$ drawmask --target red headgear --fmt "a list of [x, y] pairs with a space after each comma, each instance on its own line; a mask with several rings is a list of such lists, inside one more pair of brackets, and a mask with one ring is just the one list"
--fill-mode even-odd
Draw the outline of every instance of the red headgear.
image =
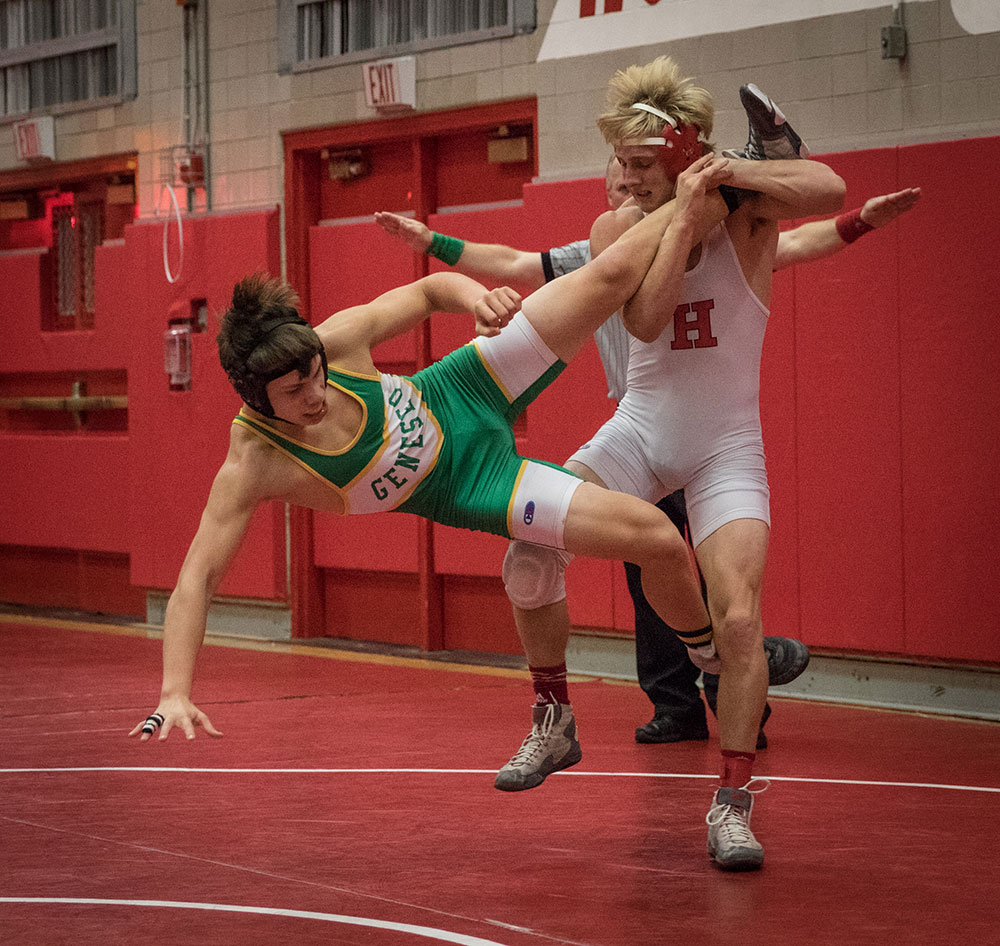
[[635, 103], [632, 109], [645, 111], [663, 119], [665, 123], [660, 136], [640, 139], [624, 139], [619, 143], [624, 146], [658, 145], [663, 147], [660, 153], [660, 161], [670, 177], [675, 178], [701, 156], [702, 150], [698, 141], [700, 133], [699, 126], [692, 124], [680, 124], [668, 114], [646, 103]]

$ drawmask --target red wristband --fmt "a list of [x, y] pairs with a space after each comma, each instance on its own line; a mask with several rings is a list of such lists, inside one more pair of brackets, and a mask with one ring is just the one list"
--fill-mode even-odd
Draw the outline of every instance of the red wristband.
[[844, 243], [849, 244], [875, 228], [861, 220], [861, 209], [857, 208], [839, 215], [836, 219], [835, 224], [837, 232]]

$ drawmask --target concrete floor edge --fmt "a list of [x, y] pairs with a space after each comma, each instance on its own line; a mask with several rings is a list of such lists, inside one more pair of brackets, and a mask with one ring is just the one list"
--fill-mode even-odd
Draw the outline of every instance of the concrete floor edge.
[[[866, 658], [862, 655], [814, 655], [806, 671], [791, 684], [771, 689], [775, 697], [821, 701], [960, 717], [1000, 722], [1000, 668], [959, 667], [915, 662], [909, 663]], [[582, 632], [571, 635], [567, 656], [567, 667], [570, 673], [636, 681], [633, 640], [628, 638]]]

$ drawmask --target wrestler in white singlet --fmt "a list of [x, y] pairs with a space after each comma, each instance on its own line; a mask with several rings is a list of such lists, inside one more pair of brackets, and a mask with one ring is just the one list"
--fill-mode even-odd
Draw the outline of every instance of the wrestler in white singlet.
[[719, 225], [703, 242], [699, 261], [685, 274], [680, 304], [658, 339], [650, 344], [631, 338], [626, 392], [614, 416], [571, 459], [590, 467], [607, 486], [655, 502], [679, 487], [685, 489], [692, 540], [695, 546], [725, 523], [742, 517], [769, 521], [769, 504], [759, 413], [759, 367], [768, 311], [748, 285], [724, 223]]

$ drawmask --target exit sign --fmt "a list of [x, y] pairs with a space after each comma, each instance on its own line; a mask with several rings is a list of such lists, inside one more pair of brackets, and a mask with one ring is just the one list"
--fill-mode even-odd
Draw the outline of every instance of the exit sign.
[[368, 107], [384, 110], [414, 109], [416, 105], [415, 68], [415, 57], [409, 56], [367, 63], [362, 66], [365, 98]]
[[13, 134], [16, 154], [19, 160], [35, 162], [55, 159], [54, 135], [54, 120], [50, 115], [36, 118], [17, 122], [13, 126]]

